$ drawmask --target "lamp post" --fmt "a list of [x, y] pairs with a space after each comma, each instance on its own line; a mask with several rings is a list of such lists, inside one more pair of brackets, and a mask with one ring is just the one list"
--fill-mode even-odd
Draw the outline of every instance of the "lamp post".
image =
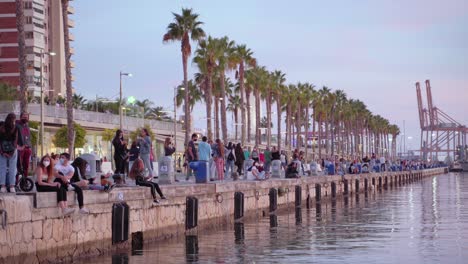
[[43, 59], [44, 55], [55, 56], [56, 54], [57, 53], [51, 51], [49, 52], [44, 52], [41, 48], [40, 57], [40, 96], [41, 100], [40, 111], [40, 120], [41, 126], [40, 130], [41, 146], [41, 158], [44, 154], [44, 93], [43, 70]]
[[120, 89], [119, 93], [120, 95], [119, 104], [119, 110], [120, 126], [120, 130], [122, 130], [123, 126], [122, 127], [123, 122], [122, 99], [122, 76], [126, 76], [130, 77], [133, 75], [130, 73], [125, 73], [121, 71], [120, 72], [120, 76], [119, 74], [120, 80]]
[[[177, 153], [177, 137], [176, 139], [177, 133], [177, 107], [176, 92], [179, 88], [182, 92], [183, 91], [186, 89], [183, 87], [178, 88], [177, 86], [173, 88], [174, 94], [174, 120], [173, 124], [174, 126], [174, 146], [176, 150], [175, 153]], [[175, 157], [174, 162], [174, 174], [177, 170], [177, 162]]]

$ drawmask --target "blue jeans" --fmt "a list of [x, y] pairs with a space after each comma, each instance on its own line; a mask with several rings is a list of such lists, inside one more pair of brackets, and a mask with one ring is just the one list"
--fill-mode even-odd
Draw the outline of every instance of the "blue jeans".
[[148, 176], [153, 176], [153, 173], [150, 159], [150, 155], [149, 153], [147, 154], [140, 154], [140, 158], [141, 158], [144, 164], [145, 169], [149, 170], [148, 171]]
[[271, 162], [272, 161], [266, 161], [264, 165], [264, 169], [266, 172], [270, 172]]
[[[17, 159], [18, 157], [17, 150], [15, 150], [13, 155], [9, 158], [2, 155], [0, 155], [0, 185], [5, 185], [6, 181], [7, 177], [8, 178], [8, 182], [10, 186], [15, 186], [16, 181], [17, 165]], [[7, 169], [8, 171], [8, 176], [7, 173]]]
[[230, 170], [231, 174], [234, 172], [234, 160], [226, 160], [226, 176], [227, 176], [231, 175], [229, 173]]

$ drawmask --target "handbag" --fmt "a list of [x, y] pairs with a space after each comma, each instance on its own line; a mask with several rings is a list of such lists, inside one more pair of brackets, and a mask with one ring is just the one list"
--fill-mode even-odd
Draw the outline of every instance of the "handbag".
[[16, 147], [14, 145], [13, 141], [6, 140], [2, 140], [4, 141], [1, 141], [1, 146], [2, 152], [9, 154], [13, 153], [16, 149]]

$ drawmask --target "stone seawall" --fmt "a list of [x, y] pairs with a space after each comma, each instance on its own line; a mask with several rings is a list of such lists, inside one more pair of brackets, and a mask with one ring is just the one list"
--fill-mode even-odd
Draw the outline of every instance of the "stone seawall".
[[[244, 196], [243, 200], [244, 218], [259, 213], [269, 214], [270, 208], [271, 189], [278, 191], [277, 202], [278, 207], [291, 203], [305, 207], [313, 203], [322, 202], [345, 195], [405, 184], [427, 177], [447, 172], [446, 168], [438, 168], [421, 171], [407, 172], [388, 172], [345, 176], [346, 182], [339, 176], [317, 176], [298, 179], [272, 179], [265, 181], [244, 181], [195, 184], [161, 185], [162, 190], [169, 200], [153, 207], [149, 188], [141, 187], [117, 188], [110, 193], [91, 191], [84, 191], [84, 204], [92, 212], [88, 215], [75, 214], [68, 217], [62, 217], [56, 203], [56, 193], [40, 193], [29, 195], [1, 195], [0, 200], [0, 263], [29, 263], [66, 261], [89, 255], [97, 255], [117, 248], [130, 246], [133, 233], [142, 232], [145, 242], [163, 239], [184, 234], [191, 231], [186, 229], [186, 209], [187, 197], [196, 197], [198, 201], [198, 224], [197, 229], [201, 230], [234, 222], [235, 192], [242, 192]], [[130, 207], [129, 226], [129, 241], [112, 245], [112, 204], [124, 200]], [[68, 192], [69, 205], [77, 206], [74, 192]], [[5, 213], [7, 222], [1, 220]], [[300, 201], [295, 200], [300, 196]]]

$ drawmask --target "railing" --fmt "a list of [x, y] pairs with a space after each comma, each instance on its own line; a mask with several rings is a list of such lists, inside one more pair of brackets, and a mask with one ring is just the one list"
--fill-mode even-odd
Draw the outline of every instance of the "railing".
[[[120, 123], [119, 115], [108, 113], [104, 113], [96, 112], [74, 109], [74, 120], [79, 123], [79, 121], [111, 125], [118, 127]], [[143, 126], [143, 123], [148, 125], [155, 130], [160, 130], [173, 131], [174, 126], [172, 122], [161, 121], [130, 117], [124, 117], [123, 124], [125, 128], [132, 129]], [[47, 118], [53, 118], [66, 119], [66, 107], [56, 106], [44, 105], [44, 116]], [[18, 101], [0, 101], [0, 117], [3, 119], [10, 112], [19, 113], [20, 109]], [[40, 104], [34, 104], [30, 103], [28, 106], [28, 110], [32, 116], [40, 116]], [[178, 134], [182, 132], [182, 124], [177, 124], [176, 126]]]

